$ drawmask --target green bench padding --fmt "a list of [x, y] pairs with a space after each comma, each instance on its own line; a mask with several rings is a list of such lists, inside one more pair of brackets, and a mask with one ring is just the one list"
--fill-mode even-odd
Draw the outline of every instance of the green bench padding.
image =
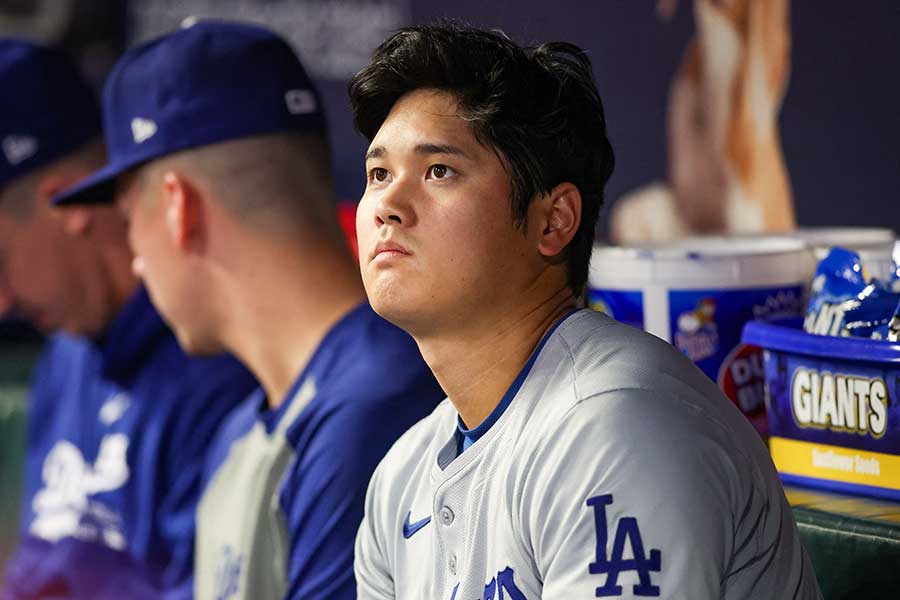
[[16, 542], [23, 480], [23, 458], [25, 442], [25, 404], [29, 371], [39, 349], [36, 344], [24, 344], [8, 345], [0, 344], [0, 573]]
[[24, 403], [25, 387], [13, 388], [6, 386], [0, 388], [0, 571], [16, 541], [23, 479], [22, 474], [24, 443], [25, 445], [25, 418]]
[[812, 560], [825, 600], [857, 600], [891, 598], [900, 598], [900, 503], [814, 491], [796, 487], [787, 487], [786, 491], [804, 544]]

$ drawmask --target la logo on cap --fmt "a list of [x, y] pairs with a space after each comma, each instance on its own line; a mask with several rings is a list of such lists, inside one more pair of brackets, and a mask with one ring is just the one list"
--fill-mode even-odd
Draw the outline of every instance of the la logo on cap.
[[139, 144], [152, 137], [158, 130], [156, 123], [151, 120], [138, 117], [131, 120], [131, 127], [134, 141]]
[[9, 135], [2, 140], [2, 150], [7, 160], [10, 165], [16, 165], [35, 155], [38, 149], [38, 143], [35, 137], [28, 135]]

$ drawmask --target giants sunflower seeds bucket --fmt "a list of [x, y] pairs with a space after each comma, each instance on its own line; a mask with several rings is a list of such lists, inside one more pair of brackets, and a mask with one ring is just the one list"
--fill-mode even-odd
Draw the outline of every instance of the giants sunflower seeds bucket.
[[595, 246], [592, 257], [588, 286], [589, 306], [623, 322], [645, 330], [673, 344], [697, 364], [699, 368], [715, 381], [763, 435], [768, 434], [764, 401], [764, 376], [761, 349], [741, 343], [741, 332], [745, 323], [752, 320], [799, 316], [804, 312], [805, 291], [814, 268], [813, 255], [804, 241], [782, 237], [753, 237], [692, 238], [665, 245], [629, 246]]
[[772, 322], [752, 322], [745, 325], [743, 341], [764, 348], [764, 365], [768, 392], [769, 444], [773, 460], [783, 480], [832, 490], [864, 494], [900, 500], [900, 347], [900, 343], [858, 338], [813, 335], [803, 331], [800, 319]]

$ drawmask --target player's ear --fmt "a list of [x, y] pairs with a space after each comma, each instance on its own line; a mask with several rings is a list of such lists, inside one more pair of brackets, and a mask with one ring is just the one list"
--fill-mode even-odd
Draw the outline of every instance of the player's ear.
[[582, 200], [579, 190], [574, 184], [566, 182], [558, 185], [549, 193], [536, 199], [529, 210], [529, 230], [532, 226], [538, 236], [537, 245], [539, 251], [543, 256], [552, 258], [561, 254], [577, 232], [580, 224], [582, 207]]
[[65, 232], [75, 237], [81, 237], [87, 235], [91, 229], [94, 218], [94, 213], [92, 207], [78, 206], [72, 206], [57, 210], [52, 209], [52, 198], [73, 185], [78, 181], [72, 175], [62, 170], [58, 172], [49, 173], [39, 181], [36, 194], [37, 210], [52, 210], [55, 216], [61, 219]]
[[189, 250], [196, 247], [203, 237], [204, 216], [201, 196], [197, 187], [182, 174], [174, 171], [166, 171], [162, 177], [165, 226], [170, 238], [180, 249]]

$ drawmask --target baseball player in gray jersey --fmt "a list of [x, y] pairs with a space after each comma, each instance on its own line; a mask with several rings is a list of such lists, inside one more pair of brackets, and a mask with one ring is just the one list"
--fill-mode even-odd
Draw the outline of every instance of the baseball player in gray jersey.
[[357, 537], [355, 568], [360, 599], [524, 600], [584, 598], [819, 599], [815, 577], [766, 448], [746, 419], [689, 361], [665, 342], [599, 314], [579, 309], [603, 190], [614, 166], [604, 115], [587, 56], [575, 45], [558, 43], [523, 49], [502, 34], [453, 25], [402, 29], [377, 48], [373, 61], [349, 85], [356, 126], [371, 142], [366, 157], [368, 184], [357, 215], [362, 275], [373, 309], [413, 335], [449, 399], [400, 439], [378, 467], [368, 490], [365, 516]]

